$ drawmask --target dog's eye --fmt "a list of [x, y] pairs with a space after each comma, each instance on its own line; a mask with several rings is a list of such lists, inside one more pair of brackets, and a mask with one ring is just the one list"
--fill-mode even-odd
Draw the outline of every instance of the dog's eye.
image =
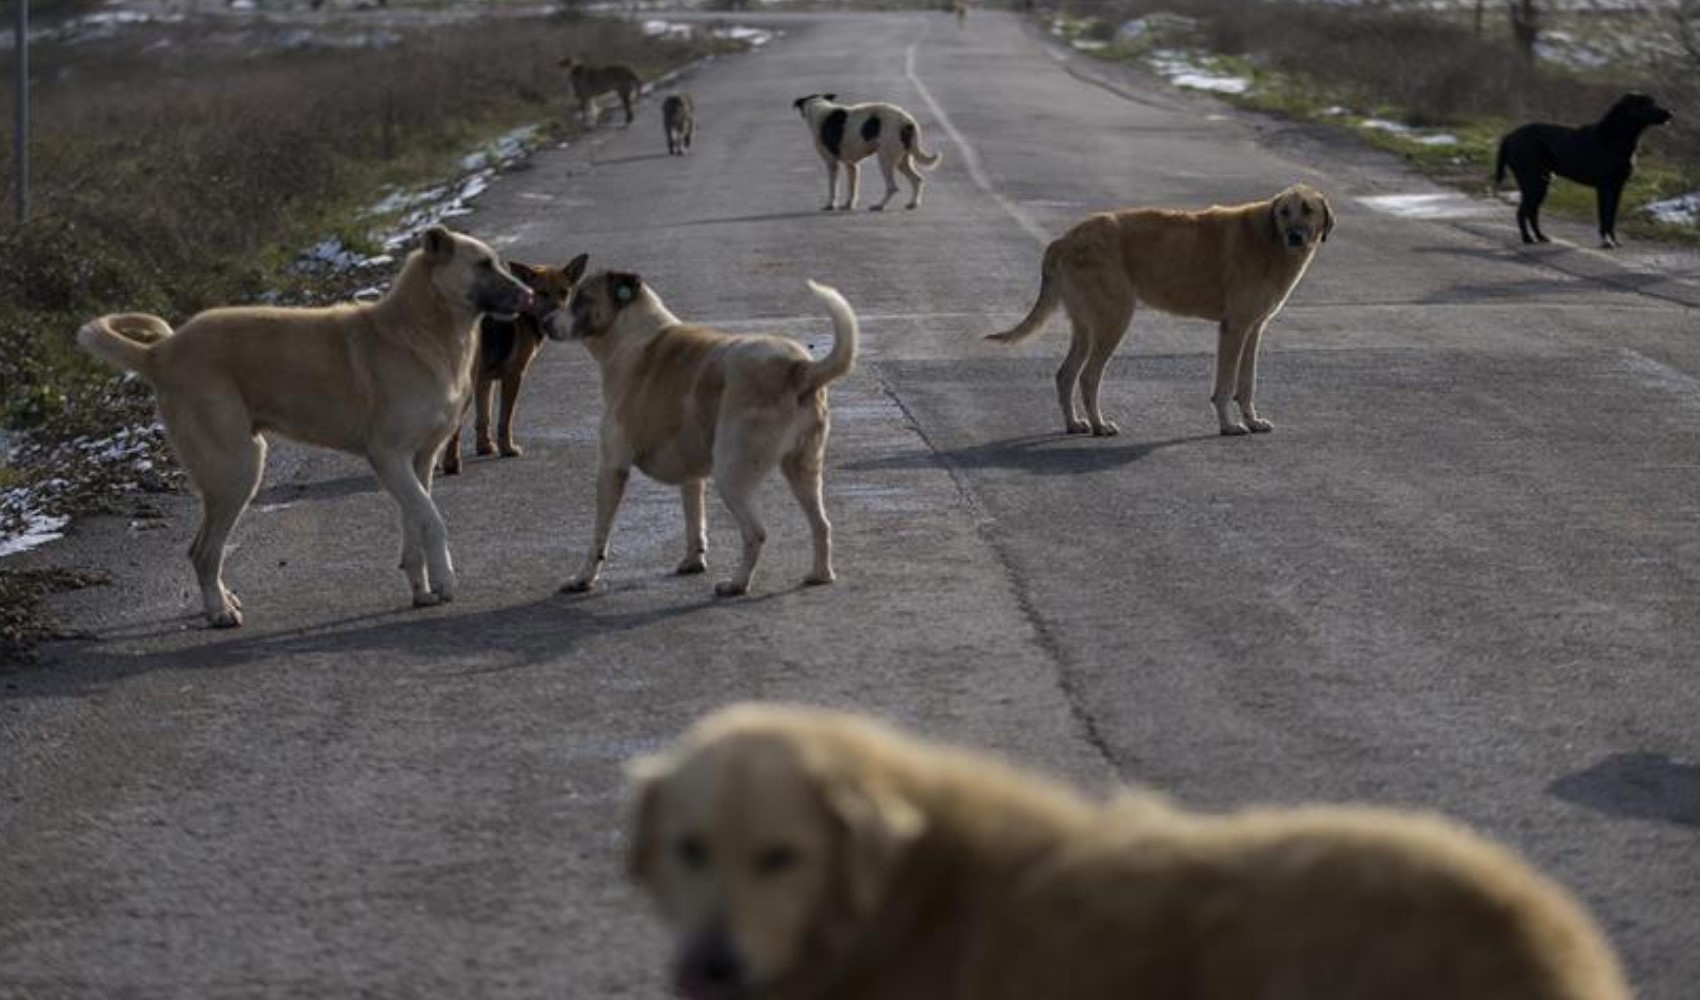
[[1279, 213], [1282, 218], [1288, 218], [1291, 214], [1290, 206], [1283, 205], [1280, 209]]
[[676, 847], [676, 852], [681, 863], [688, 869], [698, 872], [707, 866], [709, 858], [709, 852], [706, 844], [699, 837], [689, 836], [680, 840]]
[[758, 854], [754, 863], [754, 870], [758, 875], [767, 876], [778, 874], [791, 868], [801, 859], [796, 849], [788, 845], [775, 845], [765, 849]]

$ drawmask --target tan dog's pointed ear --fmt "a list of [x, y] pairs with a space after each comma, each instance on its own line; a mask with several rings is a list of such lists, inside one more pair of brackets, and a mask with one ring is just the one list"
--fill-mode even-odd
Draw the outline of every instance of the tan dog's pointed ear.
[[576, 284], [581, 280], [588, 266], [588, 254], [580, 254], [561, 269], [561, 273], [569, 283]]
[[849, 900], [855, 912], [861, 915], [872, 914], [881, 903], [891, 879], [910, 848], [925, 833], [926, 819], [913, 804], [891, 791], [840, 787], [828, 793], [828, 806], [845, 830], [845, 845], [841, 863]]
[[1321, 242], [1326, 242], [1334, 227], [1335, 218], [1331, 206], [1326, 197], [1321, 197], [1320, 200], [1324, 216], [1324, 223], [1320, 238]]
[[650, 756], [634, 760], [626, 766], [627, 785], [625, 792], [625, 824], [626, 835], [625, 870], [628, 877], [637, 882], [646, 882], [652, 872], [657, 848], [657, 802], [663, 780], [672, 772], [672, 761], [663, 756]]

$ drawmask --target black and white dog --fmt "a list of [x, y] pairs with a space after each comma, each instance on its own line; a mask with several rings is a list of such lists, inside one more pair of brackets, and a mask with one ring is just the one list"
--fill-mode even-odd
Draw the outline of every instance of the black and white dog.
[[1548, 242], [1539, 225], [1539, 213], [1553, 174], [1596, 189], [1599, 228], [1602, 248], [1618, 247], [1615, 225], [1621, 193], [1632, 172], [1636, 147], [1643, 130], [1671, 121], [1672, 113], [1646, 94], [1630, 93], [1617, 100], [1598, 123], [1579, 127], [1535, 123], [1522, 126], [1505, 135], [1499, 146], [1494, 187], [1501, 185], [1508, 168], [1514, 175], [1521, 193], [1516, 216], [1523, 243]]
[[[921, 146], [919, 128], [914, 118], [902, 109], [888, 103], [871, 103], [848, 106], [835, 103], [836, 94], [814, 94], [797, 99], [794, 103], [815, 139], [817, 151], [825, 163], [829, 180], [828, 200], [822, 210], [854, 209], [859, 190], [859, 161], [876, 153], [887, 188], [884, 198], [870, 210], [881, 211], [899, 189], [893, 172], [899, 170], [911, 181], [912, 197], [906, 208], [918, 208], [925, 180], [914, 164], [931, 169], [939, 163], [943, 154], [927, 153]], [[848, 190], [843, 206], [836, 205], [838, 165], [844, 163], [848, 177]]]

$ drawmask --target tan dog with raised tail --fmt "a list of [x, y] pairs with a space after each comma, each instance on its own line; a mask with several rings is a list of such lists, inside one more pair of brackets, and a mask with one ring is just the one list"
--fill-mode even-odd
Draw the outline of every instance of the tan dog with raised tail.
[[631, 767], [628, 873], [650, 893], [675, 937], [673, 974], [678, 994], [691, 1000], [1628, 1000], [1630, 994], [1611, 948], [1570, 894], [1504, 849], [1436, 816], [1357, 807], [1263, 808], [1220, 814], [1193, 813], [1142, 793], [1101, 801], [966, 751], [915, 739], [868, 720], [830, 711], [746, 705], [718, 712], [693, 727], [671, 750]]
[[[1219, 330], [1213, 399], [1222, 435], [1272, 431], [1274, 424], [1257, 413], [1254, 402], [1258, 348], [1266, 325], [1279, 311], [1333, 229], [1334, 215], [1325, 197], [1311, 187], [1299, 183], [1264, 201], [1197, 211], [1137, 209], [1091, 215], [1049, 245], [1044, 255], [1040, 295], [1027, 316], [1013, 329], [986, 338], [1012, 344], [1040, 331], [1058, 304], [1066, 310], [1073, 328], [1069, 350], [1056, 375], [1056, 391], [1067, 432], [1114, 436], [1120, 429], [1100, 411], [1100, 387], [1105, 368], [1126, 332], [1138, 304], [1165, 312], [1216, 321]], [[1075, 408], [1076, 384], [1087, 415], [1083, 420]]]
[[446, 441], [458, 429], [471, 391], [480, 317], [487, 313], [511, 316], [530, 306], [532, 294], [483, 242], [432, 226], [381, 301], [312, 309], [263, 307], [220, 308], [200, 313], [175, 331], [163, 318], [144, 314], [113, 314], [91, 321], [77, 332], [78, 343], [104, 361], [138, 374], [154, 387], [169, 440], [202, 500], [202, 521], [190, 551], [208, 620], [216, 628], [242, 624], [241, 603], [221, 579], [227, 538], [257, 489], [265, 464], [266, 432], [365, 457], [400, 507], [403, 539], [401, 562], [417, 607], [452, 600], [456, 586], [445, 525], [431, 495], [433, 466]]
[[826, 357], [816, 362], [798, 342], [779, 336], [733, 335], [679, 321], [636, 273], [608, 272], [588, 278], [576, 288], [569, 307], [546, 316], [543, 327], [551, 338], [580, 340], [600, 366], [605, 410], [601, 427], [594, 540], [583, 568], [561, 591], [585, 592], [597, 587], [607, 556], [611, 528], [633, 465], [657, 481], [680, 486], [687, 528], [687, 552], [678, 574], [700, 573], [706, 569], [705, 486], [709, 477], [741, 528], [744, 559], [735, 574], [714, 587], [719, 597], [746, 594], [767, 536], [753, 503], [755, 488], [777, 465], [810, 522], [815, 562], [806, 584], [833, 582], [831, 529], [822, 501], [822, 474], [829, 423], [826, 386], [850, 371], [858, 349], [858, 322], [848, 303], [834, 289], [809, 281], [809, 288], [824, 303], [834, 322], [834, 345]]

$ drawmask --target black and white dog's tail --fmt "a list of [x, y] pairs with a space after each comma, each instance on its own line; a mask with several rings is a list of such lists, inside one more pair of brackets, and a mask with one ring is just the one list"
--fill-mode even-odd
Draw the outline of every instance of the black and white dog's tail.
[[918, 126], [912, 122], [905, 122], [900, 129], [900, 139], [904, 148], [908, 151], [921, 166], [931, 169], [937, 166], [942, 159], [942, 153], [929, 153], [920, 147]]

